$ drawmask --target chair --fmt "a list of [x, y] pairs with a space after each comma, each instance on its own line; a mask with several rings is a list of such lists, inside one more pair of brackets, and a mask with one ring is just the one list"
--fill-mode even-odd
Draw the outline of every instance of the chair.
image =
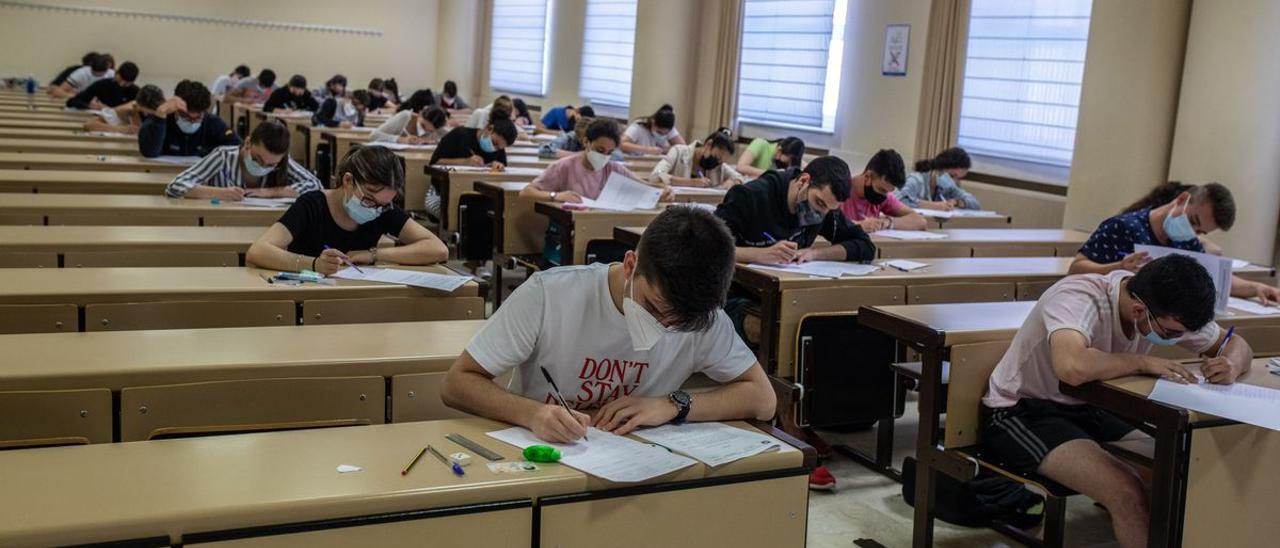
[[55, 268], [59, 267], [58, 256], [56, 252], [2, 252], [0, 255], [0, 268]]
[[78, 308], [75, 304], [55, 304], [43, 305], [5, 304], [0, 306], [0, 334], [43, 333], [75, 332], [80, 330]]
[[303, 301], [302, 316], [304, 325], [422, 321], [484, 319], [484, 300], [479, 297], [385, 297], [365, 299], [320, 299]]
[[954, 283], [920, 284], [907, 286], [907, 299], [909, 304], [934, 304], [984, 302], [1005, 302], [1014, 300], [1016, 285], [1010, 282], [956, 282]]
[[113, 414], [111, 390], [103, 389], [12, 391], [0, 392], [0, 429], [0, 449], [40, 447], [97, 443], [110, 443], [112, 439]]

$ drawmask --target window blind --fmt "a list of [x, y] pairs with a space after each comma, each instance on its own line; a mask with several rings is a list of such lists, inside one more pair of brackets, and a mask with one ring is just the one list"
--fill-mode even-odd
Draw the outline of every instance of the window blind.
[[961, 105], [958, 144], [972, 153], [1059, 166], [1071, 166], [1091, 10], [1091, 0], [973, 0]]
[[[830, 48], [836, 26], [833, 16], [837, 0], [746, 0], [743, 7], [743, 28], [738, 97], [738, 119], [743, 121], [815, 128], [824, 128], [824, 100], [827, 96]], [[828, 105], [828, 112], [834, 114], [834, 105]], [[838, 66], [834, 85], [838, 85]], [[838, 31], [843, 34], [843, 20]]]
[[629, 107], [633, 67], [637, 0], [587, 0], [579, 95], [595, 104], [604, 104], [625, 109]]
[[545, 71], [547, 66], [548, 16], [550, 9], [550, 0], [494, 0], [491, 24], [491, 36], [489, 58], [489, 86], [495, 90], [536, 95], [545, 95], [546, 83]]

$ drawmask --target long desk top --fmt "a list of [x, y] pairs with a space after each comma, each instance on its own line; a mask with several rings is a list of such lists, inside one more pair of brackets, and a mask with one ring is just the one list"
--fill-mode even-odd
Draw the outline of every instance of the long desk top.
[[385, 376], [447, 370], [484, 323], [480, 320], [438, 321], [231, 328], [180, 329], [0, 335], [0, 350], [6, 357], [6, 366], [0, 369], [0, 390], [63, 390], [93, 388], [120, 390], [124, 387], [243, 379], [312, 376]]
[[149, 159], [138, 156], [81, 154], [33, 153], [0, 152], [0, 169], [16, 169], [91, 170], [95, 171], [102, 170], [177, 173], [184, 170], [189, 166], [181, 164]]
[[154, 173], [118, 171], [29, 170], [16, 169], [0, 170], [0, 192], [80, 193], [95, 194], [103, 193], [120, 194], [147, 194], [160, 195], [174, 176], [172, 173]]
[[888, 268], [883, 268], [865, 276], [843, 277], [838, 279], [816, 278], [796, 273], [761, 269], [739, 264], [736, 268], [735, 279], [740, 280], [747, 278], [763, 280], [776, 285], [782, 290], [854, 286], [887, 285], [908, 285], [920, 283], [939, 283], [956, 282], [1043, 279], [1056, 279], [1065, 275], [1072, 259], [1056, 257], [1031, 257], [1027, 258], [942, 258], [914, 259], [914, 261], [926, 263], [928, 267], [910, 272], [903, 272]]
[[34, 128], [0, 128], [0, 138], [7, 139], [30, 139], [76, 141], [94, 142], [131, 143], [136, 145], [137, 139], [136, 135], [118, 134], [109, 134], [93, 133], [81, 130], [46, 129]]
[[945, 239], [921, 240], [908, 240], [886, 237], [876, 233], [870, 234], [872, 241], [878, 246], [890, 245], [906, 247], [911, 246], [924, 246], [942, 244], [973, 245], [999, 245], [1033, 243], [1060, 244], [1083, 244], [1091, 234], [1086, 232], [1069, 229], [1031, 229], [993, 228], [991, 229], [951, 229], [929, 230], [930, 233], [945, 235]]
[[50, 129], [73, 130], [81, 130], [83, 127], [83, 122], [79, 121], [54, 121], [19, 119], [0, 117], [0, 128], [31, 128]]
[[18, 138], [0, 138], [0, 152], [37, 153], [68, 154], [89, 154], [134, 156], [140, 156], [140, 149], [136, 142], [113, 140], [94, 141], [61, 139]]
[[[239, 267], [120, 267], [116, 268], [68, 268], [58, 269], [16, 268], [0, 269], [0, 304], [77, 304], [137, 302], [256, 300], [290, 300], [392, 297], [468, 297], [480, 294], [478, 286], [473, 280], [452, 293], [446, 294], [441, 291], [401, 285], [339, 279], [334, 286], [312, 283], [293, 286], [269, 283], [265, 280], [276, 271]], [[441, 274], [456, 274], [442, 266], [413, 267]]]
[[286, 209], [249, 206], [232, 202], [222, 202], [215, 205], [211, 200], [170, 198], [159, 195], [99, 195], [36, 193], [0, 193], [0, 214], [31, 213], [49, 214], [54, 212], [67, 213], [172, 213], [176, 215], [193, 214], [203, 215], [225, 213], [259, 216], [273, 220], [278, 218]]
[[260, 227], [199, 227], [177, 226], [160, 227], [148, 226], [0, 226], [0, 251], [54, 251], [58, 252], [81, 251], [156, 250], [217, 251], [244, 252], [265, 230]]

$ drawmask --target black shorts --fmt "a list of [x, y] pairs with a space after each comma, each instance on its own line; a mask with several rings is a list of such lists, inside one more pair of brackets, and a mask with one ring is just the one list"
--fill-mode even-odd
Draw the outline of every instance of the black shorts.
[[1132, 432], [1135, 428], [1110, 413], [1090, 405], [1069, 405], [1047, 400], [1024, 398], [1010, 408], [982, 408], [982, 427], [981, 434], [984, 456], [1000, 466], [1019, 473], [1034, 473], [1049, 452], [1064, 443], [1078, 439], [1090, 439], [1101, 443], [1117, 441]]

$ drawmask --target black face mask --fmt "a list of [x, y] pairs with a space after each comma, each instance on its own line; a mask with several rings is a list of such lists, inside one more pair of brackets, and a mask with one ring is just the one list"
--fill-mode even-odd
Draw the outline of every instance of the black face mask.
[[713, 170], [719, 167], [721, 163], [716, 157], [712, 156], [705, 156], [699, 160], [699, 166], [705, 171]]
[[864, 196], [872, 205], [880, 205], [887, 199], [887, 195], [879, 192], [869, 183], [864, 189]]

